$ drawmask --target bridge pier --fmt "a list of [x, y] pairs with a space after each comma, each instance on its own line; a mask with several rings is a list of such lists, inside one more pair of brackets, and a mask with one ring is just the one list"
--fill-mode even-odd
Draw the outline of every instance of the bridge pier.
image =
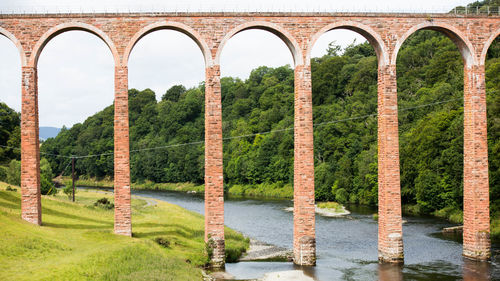
[[312, 87], [311, 86], [311, 72], [310, 65], [297, 65], [295, 70], [294, 133], [294, 234], [293, 245], [294, 263], [300, 265], [316, 265], [315, 218], [314, 166], [313, 141]]
[[114, 186], [115, 208], [114, 233], [132, 237], [131, 210], [130, 175], [129, 134], [128, 92], [128, 66], [115, 66], [115, 75], [114, 124]]
[[380, 262], [397, 263], [404, 263], [404, 257], [402, 233], [401, 198], [400, 187], [399, 146], [397, 94], [397, 88], [396, 65], [379, 65], [378, 72], [378, 216], [378, 257]]
[[491, 257], [490, 246], [489, 188], [488, 173], [487, 121], [486, 112], [485, 71], [485, 65], [464, 66], [464, 220], [463, 243], [463, 256], [477, 260], [487, 260]]
[[42, 225], [41, 212], [40, 174], [39, 128], [38, 105], [37, 71], [37, 67], [30, 67], [22, 66], [22, 99], [21, 122], [21, 215], [22, 219], [34, 224]]
[[220, 65], [212, 65], [206, 67], [205, 98], [205, 241], [211, 250], [211, 257], [212, 265], [216, 267], [224, 267], [225, 263], [224, 211], [223, 165], [222, 121], [221, 91], [220, 78]]

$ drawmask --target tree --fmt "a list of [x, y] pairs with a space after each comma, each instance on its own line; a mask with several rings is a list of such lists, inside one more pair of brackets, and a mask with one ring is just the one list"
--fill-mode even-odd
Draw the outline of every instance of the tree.
[[186, 92], [186, 88], [182, 85], [175, 85], [166, 91], [166, 92], [162, 97], [162, 101], [165, 100], [169, 100], [173, 102], [177, 102], [179, 100], [180, 96]]

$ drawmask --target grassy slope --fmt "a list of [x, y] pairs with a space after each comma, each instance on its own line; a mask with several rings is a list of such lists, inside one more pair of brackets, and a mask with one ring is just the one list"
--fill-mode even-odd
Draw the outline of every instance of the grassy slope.
[[[63, 195], [42, 197], [43, 227], [32, 225], [20, 219], [20, 191], [4, 191], [7, 185], [0, 182], [0, 280], [201, 280], [201, 272], [199, 267], [206, 262], [203, 239], [204, 231], [204, 222], [202, 216], [165, 202], [159, 202], [155, 205], [148, 205], [146, 201], [138, 199], [132, 199], [133, 213], [133, 238], [117, 236], [113, 234], [113, 211], [91, 206], [99, 198], [106, 197], [112, 200], [112, 195], [87, 191], [77, 192], [77, 203], [72, 203]], [[229, 252], [238, 252], [248, 247], [248, 241], [240, 234], [226, 228], [226, 246]], [[162, 237], [170, 242], [170, 247], [166, 249], [153, 241], [158, 237]]]

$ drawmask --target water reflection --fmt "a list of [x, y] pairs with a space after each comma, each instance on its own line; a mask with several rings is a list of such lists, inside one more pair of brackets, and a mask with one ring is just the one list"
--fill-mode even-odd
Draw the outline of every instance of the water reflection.
[[379, 264], [378, 267], [378, 280], [381, 281], [398, 281], [403, 280], [403, 265], [387, 264]]
[[491, 277], [491, 263], [487, 262], [475, 261], [464, 258], [463, 269], [463, 280], [466, 281], [487, 281], [492, 280]]

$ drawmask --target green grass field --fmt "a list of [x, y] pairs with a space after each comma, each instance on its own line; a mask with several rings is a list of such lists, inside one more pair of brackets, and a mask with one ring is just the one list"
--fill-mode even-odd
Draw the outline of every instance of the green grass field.
[[[77, 202], [73, 203], [62, 193], [55, 196], [42, 196], [42, 226], [35, 226], [20, 219], [20, 189], [16, 186], [17, 191], [6, 191], [7, 184], [0, 182], [0, 280], [201, 280], [201, 267], [207, 262], [204, 239], [204, 217], [166, 202], [133, 198], [132, 203], [133, 238], [124, 237], [113, 234], [113, 210], [94, 206], [94, 202], [103, 197], [113, 201], [112, 194], [93, 191], [79, 191], [76, 196]], [[226, 249], [233, 259], [248, 248], [249, 242], [241, 234], [226, 228]], [[162, 246], [155, 242], [158, 237], [167, 242]]]

